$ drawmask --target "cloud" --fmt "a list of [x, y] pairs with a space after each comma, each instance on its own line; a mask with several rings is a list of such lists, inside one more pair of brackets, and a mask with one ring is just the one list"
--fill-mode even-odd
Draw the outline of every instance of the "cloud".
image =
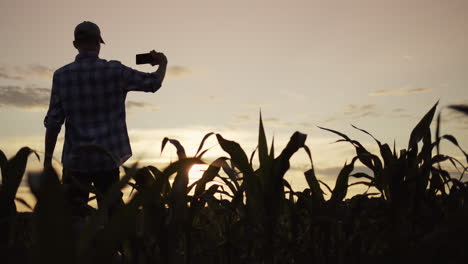
[[183, 78], [188, 76], [191, 75], [192, 71], [187, 67], [183, 66], [179, 66], [175, 65], [177, 66], [172, 66], [168, 68], [167, 73], [168, 77], [173, 78]]
[[42, 88], [26, 88], [18, 86], [0, 86], [0, 107], [7, 106], [11, 106], [24, 109], [43, 109], [47, 107], [49, 103], [50, 97], [50, 89]]
[[[335, 167], [317, 168], [316, 167], [316, 172], [317, 176], [327, 177], [332, 178], [332, 179], [337, 177], [344, 166], [333, 166]], [[373, 176], [373, 172], [368, 168], [364, 166], [356, 165], [353, 170], [351, 174], [353, 174], [359, 172], [363, 172], [369, 175]], [[350, 177], [350, 179], [354, 179], [352, 178]]]
[[384, 89], [375, 91], [368, 94], [370, 96], [405, 96], [415, 94], [423, 93], [432, 91], [432, 88], [401, 88], [397, 89]]
[[266, 118], [262, 120], [264, 121], [262, 122], [267, 123], [277, 123], [281, 121], [277, 118]]
[[335, 122], [340, 120], [342, 119], [338, 117], [335, 115], [330, 117], [329, 117], [318, 122], [317, 124], [327, 124]]
[[208, 100], [215, 101], [219, 101], [223, 99], [223, 97], [213, 95], [209, 95], [207, 98]]
[[380, 116], [380, 114], [377, 110], [377, 105], [373, 104], [360, 104], [362, 105], [356, 104], [349, 104], [345, 106], [346, 111], [345, 109], [344, 115], [352, 119], [357, 119], [365, 117], [375, 117]]
[[376, 109], [376, 105], [374, 104], [349, 104], [344, 107], [346, 107], [346, 111], [350, 113], [361, 112], [373, 111]]
[[0, 78], [4, 79], [13, 80], [23, 80], [23, 77], [19, 76], [13, 76], [8, 74], [4, 72], [0, 72]]
[[[33, 110], [42, 110], [47, 109], [50, 99], [50, 89], [45, 88], [25, 87], [8, 85], [6, 86], [0, 86], [0, 107], [14, 107], [22, 109]], [[155, 105], [142, 102], [132, 101], [127, 101], [126, 106], [128, 110], [147, 108], [153, 111], [157, 111], [157, 107]]]
[[253, 118], [251, 116], [247, 115], [243, 114], [245, 115], [238, 115], [234, 117], [236, 123], [239, 122], [244, 122], [253, 121]]
[[[33, 77], [43, 79], [51, 80], [53, 76], [55, 70], [51, 68], [44, 65], [38, 64], [31, 64], [26, 66], [0, 67], [0, 78], [4, 79], [15, 80], [23, 80], [30, 79]], [[191, 75], [192, 71], [188, 67], [175, 65], [168, 68], [167, 73], [168, 77], [173, 78], [184, 78]]]
[[54, 69], [48, 67], [43, 65], [37, 64], [33, 64], [23, 67], [18, 66], [14, 67], [14, 69], [15, 73], [22, 77], [24, 79], [30, 78], [32, 76], [45, 79], [52, 79]]
[[321, 124], [325, 124], [334, 122], [342, 120], [351, 120], [358, 119], [366, 117], [378, 117], [383, 114], [377, 109], [377, 104], [349, 104], [344, 106], [344, 112], [335, 113], [331, 115], [325, 119], [317, 123]]
[[28, 80], [33, 78], [37, 78], [51, 80], [53, 75], [54, 70], [46, 66], [38, 64], [33, 64], [25, 66], [4, 67], [0, 67], [0, 78], [10, 80]]
[[215, 95], [197, 94], [199, 95], [195, 95], [194, 98], [198, 99], [196, 100], [201, 100], [203, 101], [208, 100], [214, 102], [218, 102], [218, 103], [223, 101], [225, 99], [221, 96]]
[[0, 67], [0, 77], [1, 79], [14, 80], [23, 80], [23, 77], [19, 76], [13, 75], [4, 67]]
[[[254, 124], [258, 124], [259, 120], [260, 120], [258, 116], [255, 116], [251, 114], [241, 113], [239, 113], [231, 118], [231, 122], [235, 124], [247, 124], [245, 123]], [[266, 126], [271, 129], [272, 128], [281, 128], [290, 127], [294, 124], [287, 122], [279, 118], [273, 117], [262, 117], [262, 121], [264, 126]]]
[[[447, 108], [446, 110], [442, 111], [441, 119], [443, 128], [445, 124], [450, 127], [454, 129], [464, 131], [468, 129], [468, 118], [465, 114], [460, 112], [453, 109]], [[449, 105], [468, 105], [468, 99], [464, 99], [466, 100], [460, 100]]]
[[[309, 122], [301, 122], [297, 124], [299, 125], [298, 126], [304, 127], [307, 128], [315, 128], [317, 125], [313, 123]], [[324, 123], [323, 121], [322, 123]]]
[[401, 113], [406, 111], [406, 109], [402, 108], [395, 108], [391, 111], [394, 113]]
[[154, 112], [158, 110], [158, 109], [155, 105], [147, 103], [141, 102], [133, 101], [129, 100], [131, 101], [126, 101], [126, 108], [129, 110], [139, 109], [148, 108], [152, 111]]

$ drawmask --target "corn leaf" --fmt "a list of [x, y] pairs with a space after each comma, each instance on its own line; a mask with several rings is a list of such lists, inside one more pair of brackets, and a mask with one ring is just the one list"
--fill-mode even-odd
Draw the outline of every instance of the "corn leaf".
[[212, 162], [208, 168], [203, 174], [201, 178], [196, 186], [195, 191], [195, 196], [200, 195], [205, 191], [206, 184], [211, 181], [218, 175], [221, 168], [223, 164], [227, 159], [226, 157], [221, 157]]
[[145, 167], [138, 169], [134, 175], [133, 174], [133, 178], [135, 181], [137, 186], [144, 187], [148, 187], [152, 185], [155, 181], [155, 179], [149, 168]]
[[324, 195], [319, 183], [315, 175], [314, 169], [310, 169], [304, 173], [305, 177], [310, 189], [312, 192], [312, 197], [314, 201], [324, 202]]
[[162, 142], [161, 149], [161, 153], [162, 153], [168, 141], [170, 143], [176, 147], [177, 153], [179, 159], [183, 159], [187, 158], [185, 151], [185, 150], [178, 140], [172, 139], [165, 137]]
[[22, 198], [18, 197], [16, 197], [15, 200], [16, 201], [20, 203], [30, 210], [32, 211], [34, 210], [31, 205]]
[[382, 145], [380, 141], [375, 138], [372, 134], [365, 130], [357, 127], [358, 126], [350, 125], [354, 128], [372, 137], [376, 142], [379, 146], [380, 147]]
[[24, 174], [27, 162], [28, 156], [32, 153], [36, 153], [28, 147], [23, 147], [17, 152], [15, 156], [6, 162], [3, 159], [2, 174], [3, 180], [1, 188], [0, 197], [0, 204], [5, 202], [9, 203], [13, 202]]
[[7, 162], [8, 162], [6, 157], [4, 153], [0, 149], [0, 167], [2, 174], [2, 178], [1, 182], [3, 186], [5, 183], [5, 171]]
[[426, 114], [416, 126], [411, 133], [408, 145], [408, 150], [413, 149], [417, 149], [417, 145], [420, 140], [426, 135], [430, 132], [430, 126], [434, 116], [438, 103], [438, 101]]
[[453, 144], [459, 148], [459, 149], [464, 155], [466, 159], [467, 164], [468, 162], [468, 154], [463, 150], [454, 136], [450, 135], [446, 135], [442, 136], [442, 138], [447, 140], [451, 142]]
[[244, 175], [244, 177], [247, 175], [252, 175], [253, 171], [249, 164], [247, 157], [244, 151], [237, 142], [227, 140], [223, 138], [220, 134], [216, 134], [216, 136], [220, 145], [222, 149], [230, 155], [231, 159], [231, 160], [241, 171]]
[[262, 115], [260, 111], [259, 131], [258, 144], [258, 152], [259, 156], [260, 166], [266, 166], [266, 164], [268, 160], [268, 148], [265, 133], [262, 120]]
[[155, 185], [154, 183], [155, 189], [152, 191], [155, 191], [160, 194], [166, 196], [170, 193], [171, 187], [168, 179], [168, 175], [160, 171], [160, 170], [153, 166], [148, 166], [147, 168], [151, 171], [155, 178]]
[[231, 183], [234, 184], [235, 188], [235, 190], [237, 190], [241, 187], [240, 186], [238, 182], [237, 175], [236, 171], [233, 168], [232, 169], [226, 161], [222, 166], [223, 171], [227, 174], [229, 178]]
[[273, 135], [270, 151], [270, 159], [274, 159], [275, 157], [274, 141], [274, 137]]
[[374, 179], [373, 177], [368, 175], [368, 174], [360, 172], [356, 173], [350, 175], [351, 177], [360, 178], [365, 178], [370, 180], [371, 181], [375, 180]]
[[251, 154], [250, 156], [249, 163], [252, 168], [253, 166], [253, 159], [257, 150], [258, 150], [258, 145]]
[[207, 133], [203, 138], [195, 155], [196, 156], [198, 156], [199, 153], [203, 147], [203, 146], [205, 142], [210, 136], [214, 134], [213, 132], [209, 132], [211, 133]]
[[354, 164], [358, 157], [354, 157], [349, 165], [345, 163], [345, 164], [343, 168], [340, 172], [337, 178], [335, 186], [333, 190], [332, 195], [330, 201], [334, 203], [341, 202], [345, 197], [347, 193], [349, 176], [351, 172], [352, 172], [354, 168]]
[[290, 165], [289, 161], [293, 154], [305, 146], [305, 142], [307, 135], [296, 131], [291, 137], [290, 140], [279, 156], [275, 160], [275, 168], [274, 172], [275, 174], [275, 178], [283, 178], [285, 173], [289, 169]]
[[329, 192], [331, 194], [333, 192], [329, 185], [323, 181], [322, 180], [318, 180], [318, 182], [324, 186], [325, 186], [325, 187]]

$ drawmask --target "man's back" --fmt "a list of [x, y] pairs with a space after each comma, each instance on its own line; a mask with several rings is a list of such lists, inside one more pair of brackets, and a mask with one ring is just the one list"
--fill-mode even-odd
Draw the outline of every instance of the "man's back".
[[[89, 171], [95, 169], [112, 169], [118, 167], [129, 158], [132, 154], [128, 136], [125, 118], [125, 99], [128, 91], [134, 91], [155, 92], [161, 87], [162, 77], [153, 73], [146, 73], [137, 71], [123, 65], [117, 61], [108, 61], [99, 59], [97, 53], [87, 52], [76, 55], [75, 61], [57, 70], [54, 74], [50, 108], [44, 121], [45, 127], [60, 127], [65, 120], [65, 139], [62, 160], [64, 167], [78, 171]], [[112, 158], [101, 151], [86, 149], [82, 146], [96, 146], [111, 154]]]

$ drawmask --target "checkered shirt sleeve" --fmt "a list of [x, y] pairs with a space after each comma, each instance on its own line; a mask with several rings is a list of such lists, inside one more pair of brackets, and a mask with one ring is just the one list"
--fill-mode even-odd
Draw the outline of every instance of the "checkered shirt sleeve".
[[56, 130], [60, 132], [62, 124], [64, 123], [65, 117], [60, 98], [58, 90], [57, 79], [55, 74], [54, 73], [50, 100], [49, 109], [45, 119], [44, 120], [44, 126], [50, 129]]

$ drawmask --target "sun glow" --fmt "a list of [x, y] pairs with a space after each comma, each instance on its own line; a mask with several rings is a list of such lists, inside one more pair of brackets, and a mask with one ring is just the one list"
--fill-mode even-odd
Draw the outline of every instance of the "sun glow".
[[209, 166], [205, 164], [194, 164], [190, 169], [188, 174], [190, 183], [191, 182], [194, 182], [200, 179]]

